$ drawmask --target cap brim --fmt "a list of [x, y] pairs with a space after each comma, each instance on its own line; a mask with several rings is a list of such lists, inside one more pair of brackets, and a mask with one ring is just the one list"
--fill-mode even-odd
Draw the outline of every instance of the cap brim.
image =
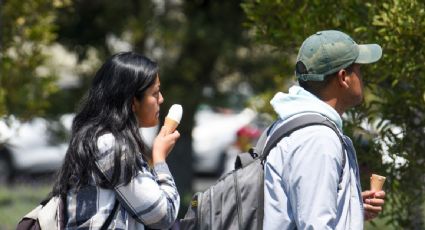
[[380, 59], [382, 55], [382, 48], [377, 44], [366, 44], [364, 45], [358, 45], [359, 50], [359, 54], [356, 60], [355, 59], [355, 63], [362, 64], [374, 63]]

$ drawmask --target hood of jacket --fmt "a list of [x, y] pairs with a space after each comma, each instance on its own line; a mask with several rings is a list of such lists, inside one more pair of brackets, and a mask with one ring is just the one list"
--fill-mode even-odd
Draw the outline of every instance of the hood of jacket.
[[287, 94], [280, 92], [276, 93], [272, 100], [270, 102], [272, 106], [281, 119], [285, 120], [290, 117], [302, 113], [306, 113], [312, 112], [319, 113], [327, 117], [331, 120], [337, 125], [340, 130], [342, 130], [342, 121], [341, 117], [333, 107], [332, 107], [301, 87], [299, 86], [292, 86]]

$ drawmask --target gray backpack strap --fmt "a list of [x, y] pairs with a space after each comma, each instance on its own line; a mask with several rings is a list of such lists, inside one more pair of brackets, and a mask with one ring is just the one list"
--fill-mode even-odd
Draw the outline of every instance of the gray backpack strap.
[[261, 153], [267, 141], [267, 138], [271, 128], [273, 127], [276, 122], [274, 122], [274, 123], [264, 130], [260, 137], [259, 138], [255, 147], [254, 151], [257, 153]]
[[237, 154], [235, 162], [235, 169], [238, 169], [247, 165], [253, 162], [261, 153], [266, 143], [268, 135], [271, 129], [276, 123], [277, 121], [268, 126], [265, 130], [264, 130], [259, 138], [255, 147], [249, 149], [249, 150], [250, 151]]
[[302, 115], [287, 122], [281, 125], [278, 129], [273, 132], [266, 145], [262, 150], [260, 156], [264, 162], [265, 158], [266, 159], [269, 153], [277, 144], [283, 137], [288, 136], [293, 132], [297, 130], [308, 126], [317, 125], [323, 125], [332, 129], [336, 133], [340, 140], [342, 146], [342, 150], [343, 158], [342, 167], [344, 167], [346, 161], [345, 148], [345, 143], [341, 134], [335, 125], [325, 117], [321, 115], [317, 114], [305, 114], [307, 115]]
[[293, 132], [297, 130], [308, 126], [315, 125], [323, 125], [328, 127], [332, 129], [337, 135], [341, 142], [343, 158], [342, 167], [344, 167], [346, 162], [345, 147], [345, 143], [341, 134], [335, 125], [325, 117], [321, 115], [317, 114], [305, 114], [291, 120], [283, 124], [272, 133], [268, 141], [267, 139], [272, 128], [273, 128], [277, 121], [272, 124], [267, 128], [265, 129], [257, 142], [255, 149], [250, 149], [249, 153], [243, 153], [238, 155], [235, 162], [235, 169], [243, 167], [252, 162], [256, 158], [260, 156], [263, 162], [266, 159], [269, 153], [277, 144], [283, 137], [288, 136]]

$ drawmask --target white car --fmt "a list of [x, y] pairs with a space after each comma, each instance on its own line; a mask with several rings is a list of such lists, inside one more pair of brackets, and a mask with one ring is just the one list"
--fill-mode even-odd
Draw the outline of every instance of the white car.
[[198, 111], [195, 116], [195, 126], [192, 133], [193, 160], [193, 168], [195, 173], [199, 174], [216, 175], [220, 175], [225, 168], [226, 162], [226, 156], [228, 148], [236, 141], [236, 134], [239, 129], [245, 126], [253, 121], [257, 115], [256, 112], [247, 108], [239, 112], [217, 112], [210, 109], [203, 109]]
[[[0, 183], [11, 182], [19, 175], [45, 174], [57, 171], [61, 166], [67, 150], [69, 142], [69, 136], [73, 119], [76, 114], [65, 114], [60, 117], [59, 121], [55, 122], [49, 121], [43, 118], [38, 117], [26, 122], [22, 122], [12, 117], [8, 121], [4, 120], [0, 120], [0, 144], [0, 160]], [[150, 144], [157, 133], [157, 127], [143, 129], [142, 133], [144, 138]], [[56, 136], [61, 134], [64, 135], [61, 139]], [[60, 132], [52, 132], [52, 129]]]
[[[0, 119], [0, 143], [8, 143], [0, 146], [0, 182], [4, 182], [11, 179], [20, 174], [32, 174], [53, 172], [57, 170], [61, 167], [68, 145], [69, 138], [65, 138], [61, 141], [52, 142], [49, 130], [51, 126], [48, 120], [41, 118], [35, 118], [30, 121], [22, 123], [16, 119], [10, 118], [8, 126], [5, 121]], [[252, 122], [256, 116], [256, 112], [250, 109], [245, 109], [240, 112], [218, 112], [208, 108], [197, 111], [195, 118], [195, 126], [192, 132], [194, 156], [193, 165], [194, 172], [198, 174], [203, 174], [220, 175], [225, 168], [228, 149], [236, 141], [236, 134], [239, 129]], [[74, 114], [67, 114], [62, 116], [56, 124], [62, 127], [64, 132], [69, 135]], [[143, 128], [141, 132], [147, 143], [151, 144], [158, 131], [158, 127], [151, 128]]]
[[[68, 143], [64, 140], [53, 140], [54, 135], [50, 135], [49, 128], [49, 121], [42, 118], [35, 118], [26, 122], [22, 122], [12, 117], [6, 121], [0, 119], [0, 143], [4, 143], [0, 147], [0, 182], [11, 181], [18, 175], [23, 174], [28, 174], [47, 173], [56, 171], [61, 165], [66, 152]], [[64, 132], [69, 132], [71, 125], [73, 115], [68, 114], [61, 116], [56, 125], [60, 125]]]

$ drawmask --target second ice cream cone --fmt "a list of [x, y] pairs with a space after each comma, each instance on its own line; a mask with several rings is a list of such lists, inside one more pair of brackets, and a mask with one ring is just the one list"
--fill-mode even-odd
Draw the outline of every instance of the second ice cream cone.
[[381, 191], [386, 178], [386, 177], [375, 174], [372, 174], [371, 178], [370, 176], [370, 186], [372, 191]]

